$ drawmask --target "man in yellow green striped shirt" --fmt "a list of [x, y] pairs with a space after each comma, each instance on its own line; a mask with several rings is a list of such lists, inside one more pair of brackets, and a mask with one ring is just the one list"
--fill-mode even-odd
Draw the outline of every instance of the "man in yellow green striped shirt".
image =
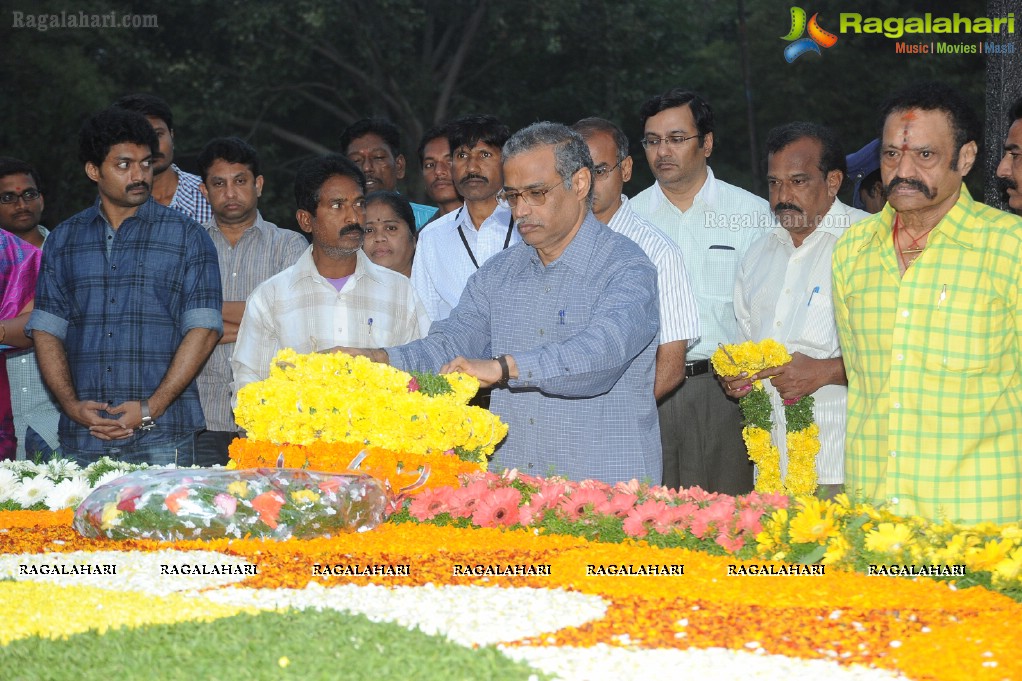
[[980, 124], [973, 110], [959, 93], [939, 83], [916, 85], [885, 103], [881, 144], [881, 174], [889, 200], [882, 212], [851, 227], [837, 242], [833, 258], [835, 315], [849, 383], [845, 489], [875, 503], [886, 503], [896, 514], [943, 518], [966, 523], [1018, 521], [1022, 510], [1022, 219], [974, 201], [962, 181], [975, 163]]

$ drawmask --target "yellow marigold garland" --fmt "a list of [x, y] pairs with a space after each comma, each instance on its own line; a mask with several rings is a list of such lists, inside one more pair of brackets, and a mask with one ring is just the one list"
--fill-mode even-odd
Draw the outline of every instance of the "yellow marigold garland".
[[[819, 430], [813, 419], [813, 396], [806, 396], [791, 404], [785, 405], [788, 464], [786, 476], [781, 481], [779, 448], [771, 440], [772, 418], [772, 406], [760, 380], [755, 380], [751, 391], [739, 400], [744, 419], [743, 436], [750, 458], [757, 466], [756, 490], [764, 493], [779, 492], [794, 495], [813, 494], [817, 485], [815, 460], [820, 449]], [[783, 345], [771, 339], [758, 342], [748, 341], [719, 348], [711, 358], [714, 369], [720, 376], [734, 376], [743, 373], [751, 375], [763, 370], [778, 367], [790, 361], [791, 357]]]
[[317, 441], [347, 443], [415, 454], [436, 454], [457, 448], [478, 453], [481, 462], [507, 434], [507, 426], [489, 411], [465, 404], [478, 391], [478, 380], [465, 374], [444, 375], [451, 388], [449, 393], [431, 396], [418, 389], [418, 382], [412, 375], [389, 366], [341, 353], [300, 355], [291, 349], [283, 349], [272, 361], [269, 379], [247, 385], [239, 391], [236, 418], [252, 440], [307, 445]]

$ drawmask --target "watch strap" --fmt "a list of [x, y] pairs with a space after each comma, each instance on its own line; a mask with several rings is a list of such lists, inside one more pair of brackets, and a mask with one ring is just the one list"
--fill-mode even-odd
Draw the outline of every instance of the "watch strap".
[[510, 378], [510, 370], [506, 355], [501, 355], [493, 357], [498, 363], [501, 369], [501, 379], [495, 384], [503, 386], [507, 384]]
[[149, 409], [148, 399], [140, 399], [141, 419], [140, 430], [147, 431], [155, 427], [156, 425]]

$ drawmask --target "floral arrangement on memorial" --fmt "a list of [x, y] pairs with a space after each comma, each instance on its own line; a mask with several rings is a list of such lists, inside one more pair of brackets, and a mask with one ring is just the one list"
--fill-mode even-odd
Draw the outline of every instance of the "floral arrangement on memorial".
[[[820, 450], [819, 429], [815, 422], [813, 411], [813, 396], [804, 396], [794, 401], [784, 401], [786, 428], [787, 471], [782, 482], [780, 468], [780, 455], [777, 445], [772, 441], [773, 409], [761, 380], [755, 380], [751, 390], [739, 400], [744, 420], [742, 435], [750, 457], [757, 467], [756, 490], [764, 493], [781, 492], [795, 496], [815, 493], [817, 485], [816, 457]], [[790, 361], [791, 357], [783, 345], [771, 339], [758, 342], [748, 341], [738, 344], [721, 345], [710, 358], [717, 375], [734, 376], [744, 373], [751, 376], [760, 371], [778, 367]]]
[[384, 521], [394, 507], [392, 495], [374, 477], [353, 471], [341, 475], [282, 468], [231, 470], [221, 468], [189, 469], [151, 468], [130, 473], [96, 489], [77, 507], [73, 526], [82, 536], [115, 539], [154, 539], [164, 541], [252, 537], [282, 540], [293, 538], [305, 539], [373, 529]]
[[130, 464], [104, 457], [84, 468], [72, 460], [54, 458], [49, 461], [33, 460], [0, 461], [0, 510], [58, 510], [77, 507], [94, 489], [129, 472], [149, 468], [144, 464]]
[[[915, 517], [905, 518], [868, 504], [853, 501], [844, 493], [831, 500], [756, 492], [740, 497], [705, 492], [698, 488], [675, 490], [634, 481], [611, 485], [597, 481], [574, 482], [558, 478], [536, 478], [510, 470], [499, 476], [489, 472], [464, 475], [458, 487], [429, 489], [414, 498], [391, 521], [428, 523], [442, 526], [524, 528], [547, 534], [575, 536], [598, 542], [617, 543], [634, 538], [662, 548], [683, 548], [719, 555], [802, 564], [816, 563], [868, 574], [871, 566], [896, 566], [883, 572], [892, 576], [927, 577], [956, 584], [958, 588], [980, 585], [1022, 601], [1022, 524], [967, 526]], [[901, 571], [900, 566], [914, 566], [918, 569]]]
[[[310, 445], [317, 442], [344, 443], [360, 450], [366, 447], [395, 453], [437, 456], [452, 453], [485, 467], [486, 459], [507, 434], [507, 425], [489, 411], [467, 404], [479, 388], [477, 379], [461, 373], [441, 375], [409, 372], [342, 353], [301, 355], [290, 349], [283, 349], [273, 358], [268, 379], [244, 386], [239, 392], [235, 418], [251, 440], [277, 444]], [[306, 466], [322, 469], [315, 457], [318, 450], [309, 450]]]
[[322, 471], [342, 471], [350, 468], [353, 461], [360, 460], [359, 470], [385, 482], [395, 489], [410, 485], [428, 468], [429, 476], [415, 494], [426, 488], [457, 485], [460, 475], [481, 470], [478, 462], [465, 460], [453, 455], [442, 456], [404, 452], [399, 453], [358, 443], [315, 441], [307, 445], [281, 444], [238, 438], [229, 447], [231, 466], [241, 469], [282, 466], [288, 468], [306, 469]]

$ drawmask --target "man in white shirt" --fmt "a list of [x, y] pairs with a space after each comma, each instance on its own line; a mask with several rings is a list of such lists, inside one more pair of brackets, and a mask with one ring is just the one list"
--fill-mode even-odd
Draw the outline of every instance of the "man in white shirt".
[[670, 418], [677, 412], [666, 402], [677, 400], [680, 393], [676, 390], [685, 378], [684, 366], [687, 346], [699, 337], [698, 307], [691, 289], [681, 249], [665, 234], [633, 211], [628, 198], [622, 193], [623, 185], [631, 178], [633, 161], [628, 152], [628, 139], [620, 128], [608, 120], [593, 117], [580, 120], [572, 126], [586, 141], [594, 162], [594, 200], [592, 209], [597, 219], [630, 239], [640, 246], [656, 267], [659, 299], [660, 334], [656, 357], [654, 394], [659, 406], [662, 443], [671, 443], [679, 437], [678, 431], [686, 425]]
[[294, 265], [258, 285], [247, 301], [231, 363], [234, 374], [234, 396], [242, 386], [268, 377], [271, 359], [280, 348], [292, 348], [301, 353], [315, 352], [341, 345], [376, 348], [403, 344], [427, 335], [430, 322], [407, 277], [372, 263], [362, 250], [365, 216], [365, 177], [354, 163], [342, 156], [333, 154], [306, 161], [299, 169], [294, 186], [298, 207], [296, 218], [302, 230], [312, 235], [312, 244]]
[[509, 129], [496, 118], [488, 115], [470, 115], [455, 120], [447, 127], [452, 153], [454, 184], [465, 201], [462, 207], [435, 220], [421, 231], [411, 278], [416, 291], [422, 300], [432, 321], [446, 319], [457, 304], [468, 280], [489, 258], [521, 240], [509, 208], [498, 203], [497, 196], [503, 185], [501, 149], [510, 136]]
[[720, 343], [732, 343], [738, 338], [732, 296], [738, 266], [751, 244], [761, 236], [772, 222], [768, 203], [746, 191], [716, 179], [707, 164], [714, 145], [713, 114], [708, 104], [697, 94], [676, 88], [648, 100], [640, 110], [644, 128], [642, 144], [657, 182], [630, 201], [635, 212], [662, 230], [681, 247], [699, 308], [700, 339], [688, 349], [685, 370], [686, 378], [672, 407], [678, 411], [668, 418], [685, 425], [674, 442], [665, 442], [664, 484], [669, 487], [700, 487], [709, 491], [733, 494], [745, 494], [753, 489], [753, 470], [741, 437], [741, 417], [737, 403], [728, 398], [710, 373], [708, 359]]
[[[814, 417], [820, 429], [821, 448], [816, 461], [819, 495], [829, 498], [840, 492], [844, 478], [844, 446], [847, 398], [847, 383], [838, 337], [831, 295], [832, 255], [835, 242], [849, 225], [869, 216], [867, 212], [847, 206], [836, 198], [845, 174], [846, 160], [833, 130], [813, 123], [795, 122], [772, 129], [767, 138], [769, 201], [779, 224], [750, 248], [742, 263], [734, 290], [734, 305], [742, 340], [759, 341], [769, 337], [784, 345], [793, 357], [787, 365], [760, 373], [773, 406], [773, 441], [780, 451], [782, 480], [787, 471], [786, 426], [782, 400], [796, 400], [807, 395], [814, 395]], [[729, 395], [737, 399], [749, 392], [751, 377], [720, 377]]]

